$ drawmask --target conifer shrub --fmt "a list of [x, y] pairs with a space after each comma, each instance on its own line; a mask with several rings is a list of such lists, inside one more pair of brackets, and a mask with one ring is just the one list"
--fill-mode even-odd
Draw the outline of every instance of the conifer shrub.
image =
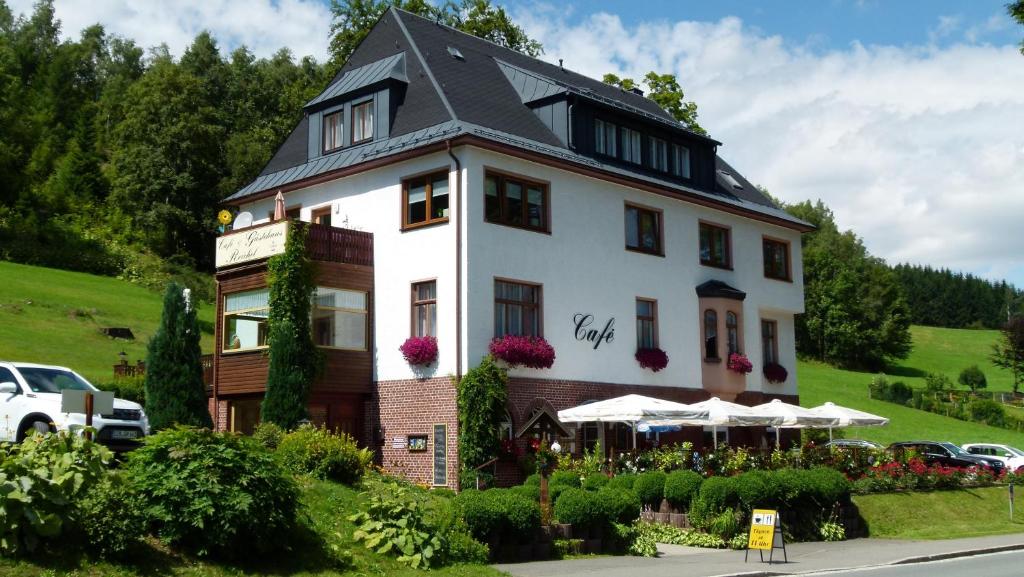
[[667, 477], [665, 473], [661, 471], [649, 471], [644, 473], [639, 474], [635, 480], [632, 489], [640, 499], [643, 506], [647, 507], [658, 508], [663, 498], [665, 482]]
[[345, 484], [352, 485], [359, 481], [372, 461], [373, 453], [367, 449], [360, 449], [352, 437], [344, 433], [334, 433], [325, 428], [304, 425], [282, 437], [276, 449], [277, 455], [282, 463], [294, 473], [309, 475], [317, 479], [330, 480]]
[[670, 473], [666, 476], [664, 487], [664, 498], [674, 507], [680, 510], [685, 510], [689, 509], [691, 502], [698, 492], [703, 481], [703, 477], [694, 471], [690, 470], [678, 470]]
[[274, 456], [250, 437], [187, 427], [175, 427], [146, 438], [144, 444], [129, 455], [126, 468], [133, 485], [145, 504], [144, 511], [149, 525], [161, 539], [173, 546], [202, 555], [236, 557], [267, 553], [288, 547], [287, 537], [295, 528], [299, 499], [298, 488], [292, 476]]
[[201, 361], [200, 339], [201, 335], [195, 308], [195, 299], [186, 300], [183, 286], [175, 282], [170, 282], [165, 292], [160, 325], [149, 343], [146, 364], [145, 385], [146, 412], [152, 430], [157, 431], [176, 425], [194, 426], [212, 428], [213, 423], [209, 411]]

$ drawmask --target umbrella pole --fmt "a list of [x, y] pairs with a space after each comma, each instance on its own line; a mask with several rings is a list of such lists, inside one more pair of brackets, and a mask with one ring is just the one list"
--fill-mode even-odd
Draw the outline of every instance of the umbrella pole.
[[717, 425], [713, 425], [713, 438], [714, 448], [716, 451], [718, 447], [717, 436]]
[[780, 436], [780, 427], [776, 426], [775, 428], [776, 444], [776, 448], [777, 450], [781, 450]]
[[829, 434], [829, 440], [831, 443], [833, 439], [832, 434], [832, 427], [830, 427], [828, 428]]
[[637, 434], [636, 427], [636, 421], [631, 422], [632, 434], [632, 443], [634, 451], [634, 453], [637, 447], [636, 434]]

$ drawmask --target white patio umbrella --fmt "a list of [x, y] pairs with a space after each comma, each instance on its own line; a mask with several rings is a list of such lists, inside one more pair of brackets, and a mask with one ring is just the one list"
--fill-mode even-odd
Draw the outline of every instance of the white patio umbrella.
[[558, 419], [563, 422], [625, 422], [631, 424], [633, 435], [633, 448], [636, 449], [636, 429], [639, 422], [651, 419], [702, 419], [707, 417], [707, 410], [697, 409], [690, 405], [634, 394], [623, 396], [578, 406], [558, 412]]
[[780, 447], [780, 428], [830, 428], [838, 425], [838, 417], [816, 413], [810, 409], [786, 403], [778, 399], [774, 399], [768, 403], [752, 407], [753, 410], [781, 418], [782, 422], [775, 426], [776, 442], [776, 447]]
[[888, 424], [890, 419], [862, 411], [838, 405], [831, 402], [827, 402], [824, 404], [809, 410], [815, 414], [822, 416], [835, 418], [837, 420], [836, 424], [828, 427], [830, 440], [832, 440], [832, 427], [865, 426], [883, 426]]
[[711, 398], [691, 405], [690, 408], [707, 411], [707, 417], [700, 419], [687, 418], [665, 419], [646, 419], [645, 424], [652, 426], [683, 425], [712, 426], [714, 441], [714, 446], [717, 450], [717, 426], [750, 426], [775, 425], [782, 422], [782, 418], [756, 410], [754, 408], [722, 400], [716, 396]]

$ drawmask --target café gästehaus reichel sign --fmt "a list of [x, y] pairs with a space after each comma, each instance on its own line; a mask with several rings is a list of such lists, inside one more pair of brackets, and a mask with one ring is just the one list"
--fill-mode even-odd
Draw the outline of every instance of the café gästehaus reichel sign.
[[216, 255], [216, 267], [221, 268], [267, 258], [284, 252], [287, 233], [288, 221], [283, 221], [273, 224], [239, 231], [217, 238]]

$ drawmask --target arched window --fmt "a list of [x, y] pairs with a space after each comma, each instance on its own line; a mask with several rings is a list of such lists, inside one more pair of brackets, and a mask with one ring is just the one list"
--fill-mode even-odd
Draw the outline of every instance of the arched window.
[[728, 346], [728, 350], [729, 354], [740, 353], [738, 335], [738, 323], [737, 316], [733, 311], [728, 311], [726, 317], [727, 338]]
[[718, 359], [717, 332], [717, 312], [711, 309], [707, 309], [704, 314], [704, 327], [705, 359]]
[[503, 418], [499, 426], [499, 439], [503, 441], [513, 439], [514, 434], [513, 427], [513, 422], [510, 413], [506, 410]]

